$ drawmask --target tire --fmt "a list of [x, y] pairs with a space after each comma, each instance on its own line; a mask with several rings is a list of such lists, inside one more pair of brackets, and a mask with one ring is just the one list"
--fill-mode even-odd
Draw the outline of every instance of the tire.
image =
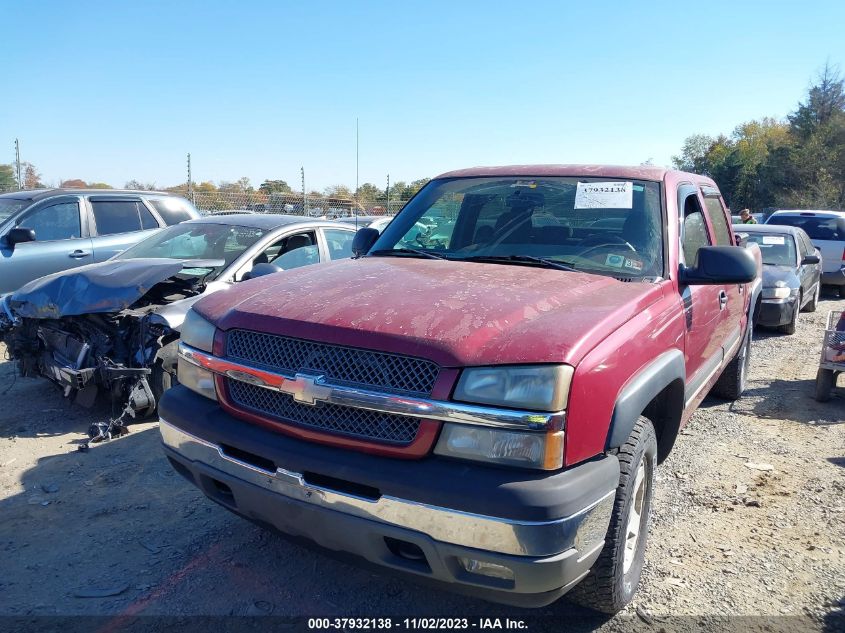
[[155, 398], [156, 409], [165, 391], [178, 383], [176, 376], [172, 374], [164, 368], [161, 361], [157, 360], [153, 366], [150, 376], [149, 381], [150, 388]]
[[805, 305], [804, 310], [806, 312], [811, 313], [816, 311], [818, 303], [820, 296], [821, 286], [820, 281], [817, 285], [816, 290], [814, 294], [812, 299]]
[[829, 369], [820, 368], [817, 373], [815, 387], [815, 399], [820, 402], [825, 402], [830, 400], [832, 391], [835, 385], [836, 379], [836, 375], [834, 371]]
[[784, 325], [778, 327], [778, 330], [784, 334], [791, 335], [796, 332], [799, 319], [800, 309], [801, 297], [800, 294], [795, 304], [792, 318], [790, 322]]
[[747, 386], [747, 376], [751, 361], [753, 334], [753, 327], [749, 324], [744, 342], [734, 357], [724, 370], [722, 374], [712, 389], [712, 394], [723, 399], [734, 401], [741, 397]]
[[[608, 614], [615, 614], [625, 607], [633, 598], [639, 582], [644, 561], [657, 461], [657, 441], [651, 421], [641, 415], [629, 437], [619, 450], [620, 479], [604, 547], [590, 572], [568, 595], [572, 601], [596, 611]], [[638, 514], [632, 514], [638, 508]]]

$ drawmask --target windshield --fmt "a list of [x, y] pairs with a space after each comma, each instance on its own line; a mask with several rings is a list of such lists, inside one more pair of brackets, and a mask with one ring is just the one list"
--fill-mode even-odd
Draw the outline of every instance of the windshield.
[[269, 231], [259, 228], [210, 223], [188, 223], [171, 226], [138, 243], [117, 256], [115, 259], [150, 258], [166, 258], [196, 260], [223, 260], [226, 264], [211, 269], [209, 274], [209, 267], [189, 268], [183, 269], [182, 274], [204, 276], [209, 280], [214, 279], [245, 251]]
[[845, 241], [845, 218], [817, 216], [784, 215], [782, 216], [772, 216], [766, 224], [782, 225], [800, 227], [808, 234], [810, 238], [815, 240], [838, 241]]
[[18, 211], [30, 205], [32, 201], [26, 199], [0, 198], [0, 225]]
[[786, 234], [762, 234], [748, 233], [747, 241], [757, 243], [761, 251], [763, 264], [767, 265], [786, 266], [795, 267], [797, 264], [797, 258], [794, 238], [790, 235]]
[[565, 177], [481, 177], [432, 181], [410, 202], [376, 242], [369, 254], [375, 256], [441, 257], [446, 259], [484, 261], [507, 264], [544, 265], [559, 264], [582, 271], [627, 278], [663, 276], [663, 253], [662, 216], [659, 183], [644, 181], [611, 181], [607, 179]]

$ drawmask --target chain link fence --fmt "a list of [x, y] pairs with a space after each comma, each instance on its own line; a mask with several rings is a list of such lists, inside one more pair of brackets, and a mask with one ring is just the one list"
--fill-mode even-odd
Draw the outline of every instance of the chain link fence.
[[292, 192], [282, 193], [205, 191], [199, 190], [189, 191], [185, 188], [167, 191], [189, 198], [202, 214], [249, 212], [254, 213], [273, 213], [332, 218], [349, 217], [356, 215], [394, 215], [404, 206], [405, 201], [394, 200], [358, 201], [351, 198], [337, 198]]

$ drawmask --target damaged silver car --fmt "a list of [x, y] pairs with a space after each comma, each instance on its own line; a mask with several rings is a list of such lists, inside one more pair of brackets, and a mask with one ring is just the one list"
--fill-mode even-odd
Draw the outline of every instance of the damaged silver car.
[[253, 277], [330, 260], [350, 257], [354, 229], [329, 222], [282, 215], [233, 215], [193, 220], [166, 228], [107, 261], [39, 278], [0, 298], [0, 335], [23, 377], [43, 376], [59, 386], [67, 397], [84, 406], [91, 406], [100, 393], [108, 394], [115, 406], [116, 415], [110, 424], [94, 425], [88, 434], [95, 440], [125, 432], [124, 420], [128, 417], [152, 415], [163, 392], [176, 381], [176, 353], [180, 329], [189, 308], [201, 297]]

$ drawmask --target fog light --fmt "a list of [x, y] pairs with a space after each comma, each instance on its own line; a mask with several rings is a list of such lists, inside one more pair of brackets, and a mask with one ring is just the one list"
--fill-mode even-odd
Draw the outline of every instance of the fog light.
[[514, 576], [513, 571], [509, 568], [505, 566], [497, 564], [465, 557], [459, 557], [459, 561], [462, 566], [467, 572], [480, 575], [507, 580], [513, 580]]

